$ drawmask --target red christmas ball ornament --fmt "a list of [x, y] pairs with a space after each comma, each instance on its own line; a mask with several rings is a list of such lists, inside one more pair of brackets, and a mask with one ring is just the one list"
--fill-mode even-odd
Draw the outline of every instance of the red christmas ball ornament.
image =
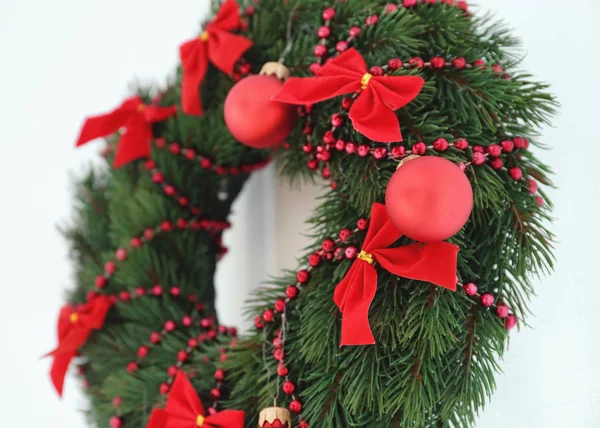
[[473, 194], [470, 182], [458, 166], [444, 158], [432, 156], [424, 156], [409, 161], [402, 165], [393, 175], [388, 184], [386, 191], [386, 207], [391, 220], [400, 232], [412, 239], [423, 242], [442, 241], [456, 234], [466, 223], [471, 213], [473, 202]]
[[291, 428], [291, 416], [288, 410], [284, 408], [276, 407], [271, 407], [262, 410], [259, 415], [259, 419], [258, 428]]
[[227, 127], [232, 135], [243, 144], [254, 148], [261, 149], [275, 146], [283, 141], [291, 132], [297, 122], [297, 113], [294, 105], [272, 101], [271, 97], [278, 91], [283, 84], [281, 80], [274, 76], [264, 75], [254, 75], [245, 78], [238, 82], [230, 91], [226, 98], [224, 106], [224, 117]]

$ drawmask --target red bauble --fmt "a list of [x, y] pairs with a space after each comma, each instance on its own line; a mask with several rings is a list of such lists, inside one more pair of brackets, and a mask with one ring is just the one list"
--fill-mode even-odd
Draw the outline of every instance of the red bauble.
[[254, 75], [243, 79], [233, 86], [226, 98], [224, 106], [224, 117], [227, 127], [234, 138], [246, 145], [255, 148], [261, 149], [275, 146], [283, 141], [290, 133], [296, 124], [297, 118], [296, 106], [270, 100], [284, 83], [274, 76], [260, 75]]
[[386, 207], [391, 220], [400, 232], [412, 239], [424, 242], [442, 241], [452, 236], [462, 228], [470, 216], [473, 203], [473, 194], [471, 185], [468, 179], [458, 166], [450, 161], [440, 157], [430, 156], [424, 156], [409, 161], [403, 165], [394, 173], [389, 182], [386, 191]]

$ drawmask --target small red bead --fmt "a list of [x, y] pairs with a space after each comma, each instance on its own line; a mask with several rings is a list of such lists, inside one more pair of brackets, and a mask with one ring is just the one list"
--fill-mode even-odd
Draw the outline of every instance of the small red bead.
[[521, 169], [517, 167], [513, 167], [508, 170], [508, 172], [510, 176], [513, 180], [518, 181], [523, 177], [523, 173]]
[[516, 149], [520, 149], [525, 148], [525, 139], [521, 137], [516, 137], [512, 140], [514, 141], [514, 146]]
[[504, 163], [501, 158], [495, 158], [490, 161], [490, 163], [491, 167], [496, 170], [500, 170], [503, 167]]
[[110, 428], [121, 428], [122, 426], [122, 420], [118, 416], [114, 416], [110, 418], [109, 422]]
[[116, 264], [112, 261], [107, 261], [105, 264], [104, 269], [105, 273], [109, 275], [111, 275], [115, 272], [116, 268]]
[[474, 152], [473, 155], [472, 159], [472, 163], [475, 165], [480, 165], [484, 164], [486, 159], [484, 154], [483, 154], [479, 152]]
[[490, 307], [492, 306], [494, 302], [494, 298], [492, 294], [488, 293], [484, 293], [486, 294], [481, 295], [480, 300], [481, 298], [481, 304], [486, 307]]
[[177, 359], [178, 361], [183, 362], [188, 358], [188, 354], [186, 351], [182, 350], [180, 351], [179, 351], [177, 355]]
[[168, 332], [171, 332], [175, 330], [176, 328], [176, 324], [175, 322], [171, 320], [167, 320], [164, 325], [164, 329]]
[[147, 346], [143, 346], [143, 345], [139, 347], [137, 351], [137, 355], [139, 358], [143, 358], [147, 356], [149, 352], [149, 348]]
[[321, 64], [317, 63], [312, 63], [309, 67], [311, 74], [316, 75], [318, 74], [321, 68]]
[[300, 420], [299, 423], [299, 428], [309, 428], [309, 423], [304, 420]]
[[344, 119], [342, 115], [340, 113], [336, 113], [332, 115], [331, 120], [331, 124], [336, 127], [340, 127], [343, 123]]
[[175, 286], [171, 287], [170, 291], [173, 296], [180, 296], [181, 294], [181, 289], [178, 287]]
[[325, 162], [329, 160], [331, 156], [331, 154], [328, 150], [324, 150], [320, 152], [316, 155], [316, 156], [318, 160]]
[[191, 326], [193, 322], [192, 318], [189, 316], [184, 316], [182, 319], [182, 324], [187, 327]]
[[131, 294], [127, 291], [123, 291], [119, 293], [119, 299], [124, 302], [128, 302], [131, 298]]
[[411, 149], [413, 154], [418, 155], [423, 155], [426, 153], [427, 147], [424, 142], [418, 142], [414, 144]]
[[403, 62], [398, 58], [393, 58], [388, 61], [388, 67], [390, 71], [394, 71], [403, 67]]
[[512, 152], [514, 148], [514, 144], [513, 141], [509, 140], [505, 140], [500, 143], [500, 144], [504, 153], [508, 153]]
[[379, 66], [373, 66], [369, 69], [369, 73], [373, 75], [374, 76], [383, 76], [384, 72], [383, 68]]
[[156, 167], [156, 165], [154, 161], [152, 160], [147, 160], [145, 163], [145, 168], [149, 170], [155, 169]]
[[327, 8], [322, 12], [322, 16], [324, 20], [332, 20], [335, 15], [335, 9], [333, 8]]
[[336, 51], [341, 53], [342, 52], [346, 51], [348, 48], [348, 42], [344, 41], [346, 40], [342, 40], [336, 43]]
[[492, 64], [492, 71], [498, 73], [503, 73], [504, 71], [502, 67], [498, 64], [494, 64], [493, 66]]
[[355, 37], [359, 36], [361, 32], [361, 28], [360, 27], [354, 26], [355, 27], [351, 27], [349, 31], [349, 36], [354, 38]]
[[166, 146], [166, 142], [165, 138], [159, 138], [155, 139], [155, 144], [157, 148], [162, 149]]
[[115, 257], [116, 257], [118, 261], [124, 261], [127, 257], [127, 250], [123, 248], [120, 248], [116, 250]]
[[146, 240], [150, 240], [153, 239], [154, 235], [154, 230], [149, 228], [145, 230], [144, 231], [143, 235]]
[[507, 330], [511, 330], [513, 328], [517, 325], [517, 319], [515, 315], [513, 314], [509, 314], [506, 319], [505, 323]]
[[212, 390], [211, 388], [210, 395], [211, 399], [215, 400], [221, 397], [221, 393], [218, 388], [213, 388]]
[[445, 67], [446, 63], [445, 59], [442, 57], [436, 56], [438, 57], [433, 57], [431, 60], [431, 66], [436, 69], [440, 69]]
[[304, 153], [311, 153], [313, 150], [313, 148], [311, 144], [307, 143], [302, 146], [302, 149]]
[[326, 55], [327, 51], [327, 49], [325, 45], [319, 44], [315, 46], [314, 51], [314, 55], [318, 57], [322, 57]]
[[444, 138], [438, 138], [434, 143], [433, 145], [435, 150], [439, 152], [443, 152], [447, 150], [449, 146], [449, 145], [448, 141]]
[[327, 252], [332, 251], [335, 246], [335, 242], [332, 239], [328, 238], [323, 241], [321, 246], [323, 250]]
[[135, 290], [135, 294], [138, 296], [144, 296], [146, 293], [146, 289], [142, 287], [137, 287]]
[[463, 288], [466, 294], [471, 297], [476, 295], [478, 290], [477, 286], [473, 283], [468, 283], [464, 285]]
[[345, 151], [349, 154], [351, 154], [355, 152], [357, 147], [355, 142], [347, 142], [345, 146]]
[[327, 26], [321, 26], [318, 30], [318, 32], [317, 33], [319, 38], [325, 38], [329, 37], [330, 33], [330, 28]]
[[318, 168], [318, 164], [317, 160], [313, 159], [312, 159], [307, 162], [307, 165], [310, 170], [315, 170]]
[[152, 332], [150, 336], [150, 341], [152, 344], [156, 344], [160, 342], [162, 336], [160, 332]]
[[112, 399], [112, 404], [115, 409], [119, 408], [122, 402], [122, 398], [119, 396], [117, 396]]
[[295, 385], [290, 381], [285, 381], [283, 384], [282, 389], [285, 394], [289, 395], [293, 394], [293, 393], [295, 389]]
[[396, 11], [397, 10], [397, 6], [396, 5], [392, 3], [388, 3], [385, 8], [385, 13], [392, 13]]
[[160, 285], [156, 285], [152, 287], [151, 291], [154, 296], [158, 296], [162, 294], [162, 288]]
[[284, 300], [280, 298], [279, 298], [277, 299], [276, 299], [274, 307], [277, 312], [283, 312], [285, 309], [286, 304]]
[[310, 266], [315, 267], [319, 265], [321, 260], [320, 256], [318, 254], [314, 253], [308, 256], [308, 262]]
[[176, 189], [171, 185], [168, 185], [164, 186], [164, 193], [169, 196], [172, 196], [176, 194]]
[[291, 285], [286, 288], [286, 296], [290, 299], [294, 299], [298, 294], [298, 289], [296, 286], [292, 285]]
[[323, 142], [328, 145], [331, 144], [335, 143], [336, 139], [332, 131], [326, 131], [323, 136]]
[[172, 143], [171, 145], [170, 143], [169, 149], [172, 154], [179, 154], [181, 150], [181, 149], [180, 145], [176, 143]]
[[218, 381], [222, 381], [224, 379], [225, 375], [225, 373], [223, 369], [217, 369], [214, 374], [214, 379]]
[[273, 355], [275, 360], [277, 361], [281, 361], [284, 360], [285, 354], [282, 348], [275, 350]]
[[302, 284], [307, 282], [309, 278], [309, 272], [306, 270], [300, 270], [299, 272], [298, 270], [296, 277], [298, 281], [298, 282]]
[[163, 232], [169, 232], [173, 230], [173, 226], [171, 222], [169, 221], [163, 221], [160, 227]]
[[465, 59], [466, 58], [460, 57], [453, 59], [452, 64], [453, 67], [457, 69], [463, 69], [465, 68], [467, 63]]
[[409, 64], [417, 68], [423, 68], [425, 64], [423, 59], [419, 57], [414, 57], [409, 60]]
[[467, 167], [466, 168], [466, 164], [464, 162], [460, 162], [456, 165], [458, 165], [461, 171], [465, 172]]
[[185, 153], [185, 157], [189, 160], [193, 160], [194, 159], [196, 154], [194, 150], [192, 149], [186, 149], [184, 155]]
[[506, 304], [502, 303], [498, 303], [496, 307], [496, 315], [500, 318], [502, 319], [507, 317], [509, 314], [509, 308]]
[[284, 377], [288, 375], [289, 371], [287, 367], [283, 364], [279, 364], [277, 370], [278, 375], [282, 377]]
[[358, 253], [357, 248], [353, 246], [350, 246], [346, 248], [344, 252], [347, 259], [355, 259]]
[[245, 8], [244, 13], [247, 16], [253, 16], [255, 14], [255, 10], [254, 6], [250, 5]]
[[401, 157], [405, 155], [406, 151], [404, 147], [402, 146], [396, 146], [392, 148], [391, 152], [391, 156], [394, 157]]
[[339, 233], [339, 236], [340, 240], [344, 242], [352, 235], [352, 231], [350, 229], [344, 228], [346, 229], [342, 229]]
[[162, 183], [164, 180], [164, 176], [163, 174], [159, 172], [156, 172], [152, 174], [151, 179], [154, 183]]
[[493, 144], [487, 147], [487, 152], [492, 156], [497, 157], [501, 155], [502, 151], [502, 149], [500, 145], [496, 144]]
[[292, 400], [289, 405], [289, 409], [294, 413], [300, 413], [302, 409], [302, 404], [297, 400]]
[[360, 218], [357, 222], [357, 227], [359, 230], [363, 230], [367, 229], [368, 225], [368, 220], [364, 218]]
[[190, 203], [189, 202], [186, 197], [180, 196], [178, 199], [178, 203], [182, 206], [186, 206]]
[[132, 373], [138, 370], [138, 366], [137, 362], [132, 362], [134, 361], [127, 363], [127, 372]]
[[368, 26], [376, 24], [378, 22], [379, 18], [378, 16], [374, 14], [366, 18], [365, 23]]
[[383, 147], [378, 147], [373, 150], [373, 155], [375, 159], [379, 160], [384, 159], [387, 155], [387, 149]]
[[100, 289], [104, 288], [105, 287], [107, 283], [107, 279], [104, 276], [100, 275], [95, 278], [95, 286]]
[[462, 10], [466, 12], [468, 8], [468, 5], [466, 1], [462, 1], [462, 0], [457, 2], [457, 7], [458, 7]]
[[134, 248], [138, 248], [142, 245], [142, 241], [139, 238], [135, 237], [133, 238], [131, 238], [130, 243], [131, 247]]
[[201, 319], [200, 324], [202, 328], [207, 329], [211, 328], [213, 323], [211, 319], [207, 317], [208, 318], [205, 318]]
[[409, 7], [413, 7], [417, 5], [418, 0], [403, 0], [403, 6], [407, 8]]
[[484, 147], [480, 145], [476, 145], [472, 148], [474, 152], [483, 153], [485, 153]]
[[477, 68], [484, 71], [486, 63], [485, 62], [483, 59], [480, 59], [473, 62], [473, 67]]
[[369, 145], [363, 144], [358, 147], [357, 152], [359, 156], [364, 157], [368, 156], [370, 152], [370, 147], [368, 146]]
[[538, 185], [536, 181], [535, 180], [530, 178], [527, 182], [530, 193], [535, 194], [538, 190]]
[[179, 369], [175, 366], [172, 366], [168, 367], [167, 373], [169, 377], [174, 377], [177, 373]]
[[270, 309], [266, 309], [263, 313], [262, 318], [267, 322], [273, 322], [274, 318], [274, 311]]
[[461, 140], [457, 140], [454, 144], [454, 147], [460, 150], [465, 150], [467, 149], [469, 145], [468, 141], [464, 139], [459, 139]]
[[159, 391], [161, 395], [166, 395], [169, 391], [170, 388], [168, 384], [166, 383], [162, 383], [159, 388]]

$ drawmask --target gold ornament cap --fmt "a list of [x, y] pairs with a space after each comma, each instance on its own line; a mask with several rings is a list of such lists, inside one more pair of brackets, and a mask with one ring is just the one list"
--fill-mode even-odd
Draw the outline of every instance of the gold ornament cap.
[[279, 420], [280, 423], [285, 426], [286, 422], [288, 427], [291, 427], [291, 416], [289, 410], [285, 408], [279, 407], [270, 407], [261, 410], [259, 417], [258, 427], [262, 428], [267, 421], [271, 425], [275, 420]]
[[266, 62], [263, 66], [259, 74], [262, 75], [273, 75], [282, 80], [286, 80], [290, 77], [290, 73], [289, 69], [282, 64], [278, 62]]
[[416, 159], [420, 157], [419, 155], [415, 155], [411, 154], [412, 155], [409, 155], [400, 160], [398, 164], [396, 169], [398, 169], [406, 163], [412, 160]]

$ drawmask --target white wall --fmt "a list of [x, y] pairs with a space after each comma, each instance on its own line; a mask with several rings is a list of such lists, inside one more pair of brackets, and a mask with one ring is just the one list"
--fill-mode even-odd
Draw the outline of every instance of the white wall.
[[[0, 367], [5, 368], [0, 383], [0, 425], [15, 428], [46, 427], [79, 428], [84, 426], [77, 409], [83, 407], [75, 381], [69, 378], [62, 403], [55, 396], [47, 377], [48, 362], [36, 358], [54, 346], [54, 320], [62, 299], [61, 292], [71, 281], [65, 245], [53, 225], [69, 217], [71, 201], [68, 172], [80, 170], [82, 162], [95, 158], [98, 145], [76, 150], [71, 147], [84, 114], [103, 111], [127, 94], [127, 84], [133, 76], [161, 83], [176, 62], [178, 43], [196, 32], [200, 16], [207, 10], [207, 1], [182, 0], [172, 3], [156, 0], [55, 0], [0, 0], [0, 121], [3, 126], [0, 176], [2, 185], [0, 262], [3, 295], [0, 299]], [[531, 306], [536, 316], [529, 320], [533, 328], [512, 333], [510, 353], [502, 364], [505, 374], [498, 377], [498, 391], [477, 425], [485, 428], [600, 427], [600, 293], [594, 267], [600, 254], [599, 195], [600, 168], [596, 166], [596, 108], [600, 93], [595, 79], [600, 62], [595, 51], [600, 39], [597, 22], [600, 17], [600, 4], [592, 0], [562, 1], [479, 0], [483, 9], [496, 9], [498, 16], [507, 20], [523, 40], [528, 54], [522, 67], [552, 84], [564, 107], [553, 128], [544, 129], [545, 142], [555, 148], [540, 156], [555, 168], [560, 189], [552, 192], [557, 220], [553, 227], [558, 237], [556, 274], [536, 284], [539, 295]], [[308, 215], [307, 204], [280, 186], [276, 192], [271, 169], [259, 174], [235, 206], [234, 229], [225, 236], [231, 252], [222, 263], [218, 278], [223, 288], [220, 301], [222, 318], [228, 323], [240, 323], [239, 313], [230, 309], [243, 300], [239, 290], [256, 286], [268, 273], [277, 274], [276, 266], [294, 267], [293, 260], [302, 244], [289, 238], [303, 229], [301, 220]], [[233, 265], [241, 274], [234, 278]]]

